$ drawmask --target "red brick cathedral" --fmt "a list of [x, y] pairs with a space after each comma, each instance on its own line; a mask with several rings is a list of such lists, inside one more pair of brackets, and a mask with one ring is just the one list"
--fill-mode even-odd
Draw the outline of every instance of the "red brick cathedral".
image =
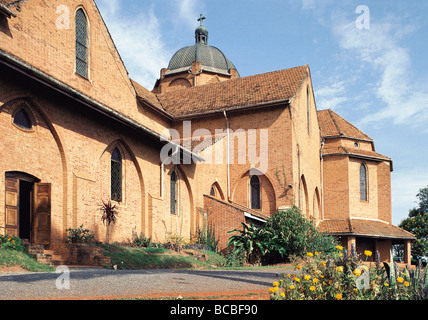
[[410, 261], [410, 243], [415, 237], [392, 224], [391, 185], [392, 159], [375, 152], [374, 140], [331, 110], [317, 111], [309, 65], [241, 78], [236, 67], [220, 49], [210, 45], [208, 31], [201, 15], [194, 39], [189, 34], [189, 45], [175, 53], [151, 91], [131, 79], [94, 0], [24, 1], [0, 0], [0, 222], [0, 234], [16, 235], [29, 242], [51, 248], [60, 247], [65, 241], [67, 229], [83, 226], [94, 232], [98, 241], [105, 241], [105, 229], [99, 211], [101, 200], [111, 199], [120, 211], [118, 222], [111, 228], [110, 241], [124, 241], [139, 233], [160, 242], [174, 234], [187, 238], [211, 224], [224, 249], [229, 236], [227, 232], [241, 226], [241, 222], [261, 224], [276, 212], [296, 206], [323, 231], [338, 236], [346, 248], [356, 244], [357, 251], [379, 250], [382, 260], [388, 260], [391, 245], [405, 243], [406, 261]]

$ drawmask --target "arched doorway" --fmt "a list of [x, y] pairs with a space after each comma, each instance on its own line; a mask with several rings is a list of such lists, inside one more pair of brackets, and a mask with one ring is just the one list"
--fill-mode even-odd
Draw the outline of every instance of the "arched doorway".
[[51, 204], [51, 185], [46, 183], [40, 183], [40, 180], [32, 175], [21, 172], [7, 172], [5, 175], [5, 191], [6, 195], [5, 208], [5, 233], [10, 236], [16, 236], [20, 238], [25, 242], [48, 245], [50, 244], [51, 228], [50, 214]]

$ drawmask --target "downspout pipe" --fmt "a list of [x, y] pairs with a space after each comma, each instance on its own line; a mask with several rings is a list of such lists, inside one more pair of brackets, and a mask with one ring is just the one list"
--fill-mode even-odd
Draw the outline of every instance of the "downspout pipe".
[[323, 175], [323, 152], [325, 145], [325, 141], [324, 137], [321, 141], [320, 160], [321, 168], [321, 218], [323, 222], [324, 220], [324, 195], [323, 186], [324, 182]]

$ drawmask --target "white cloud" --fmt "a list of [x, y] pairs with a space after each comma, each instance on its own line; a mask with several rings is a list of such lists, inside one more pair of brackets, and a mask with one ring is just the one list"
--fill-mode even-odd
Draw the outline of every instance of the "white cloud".
[[339, 44], [350, 59], [356, 59], [363, 65], [378, 74], [378, 81], [372, 90], [375, 95], [383, 104], [373, 106], [370, 114], [360, 121], [364, 124], [372, 123], [377, 125], [387, 119], [391, 120], [396, 124], [411, 124], [415, 126], [422, 126], [428, 118], [428, 88], [420, 86], [418, 79], [411, 79], [412, 67], [409, 50], [401, 45], [403, 38], [415, 30], [415, 26], [404, 26], [396, 21], [392, 16], [388, 20], [372, 22], [369, 30], [361, 30], [356, 28], [355, 22], [337, 23], [332, 30], [339, 40]]
[[121, 56], [124, 61], [125, 65], [130, 73], [130, 77], [138, 82], [149, 90], [153, 88], [155, 81], [159, 78], [161, 69], [167, 66], [171, 53], [166, 49], [162, 40], [160, 23], [154, 12], [153, 8], [148, 10], [139, 12], [134, 15], [124, 15], [121, 11], [119, 0], [98, 0], [99, 7], [104, 19]]
[[177, 24], [183, 24], [190, 28], [194, 29], [196, 20], [202, 12], [197, 12], [197, 8], [203, 11], [203, 6], [197, 3], [201, 1], [195, 0], [174, 0], [174, 6], [176, 9], [177, 14], [174, 22]]
[[343, 103], [349, 100], [346, 95], [345, 82], [344, 80], [339, 80], [337, 76], [333, 78], [330, 78], [325, 86], [315, 90], [316, 92], [317, 104], [320, 109], [339, 109]]
[[399, 224], [404, 219], [408, 217], [409, 210], [417, 206], [417, 200], [416, 196], [420, 189], [426, 187], [428, 184], [428, 173], [426, 168], [409, 168], [404, 170], [398, 169], [392, 175], [392, 193], [393, 215], [394, 223]]

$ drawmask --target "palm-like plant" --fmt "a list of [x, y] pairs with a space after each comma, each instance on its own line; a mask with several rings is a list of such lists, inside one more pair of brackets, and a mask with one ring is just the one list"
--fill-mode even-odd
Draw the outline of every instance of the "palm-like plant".
[[107, 201], [101, 200], [102, 204], [100, 205], [100, 209], [102, 213], [102, 217], [101, 218], [103, 222], [106, 226], [106, 239], [107, 245], [109, 248], [109, 229], [111, 224], [113, 224], [114, 225], [117, 221], [117, 217], [119, 213], [118, 208], [117, 210], [116, 205], [112, 204], [111, 200], [110, 199]]

